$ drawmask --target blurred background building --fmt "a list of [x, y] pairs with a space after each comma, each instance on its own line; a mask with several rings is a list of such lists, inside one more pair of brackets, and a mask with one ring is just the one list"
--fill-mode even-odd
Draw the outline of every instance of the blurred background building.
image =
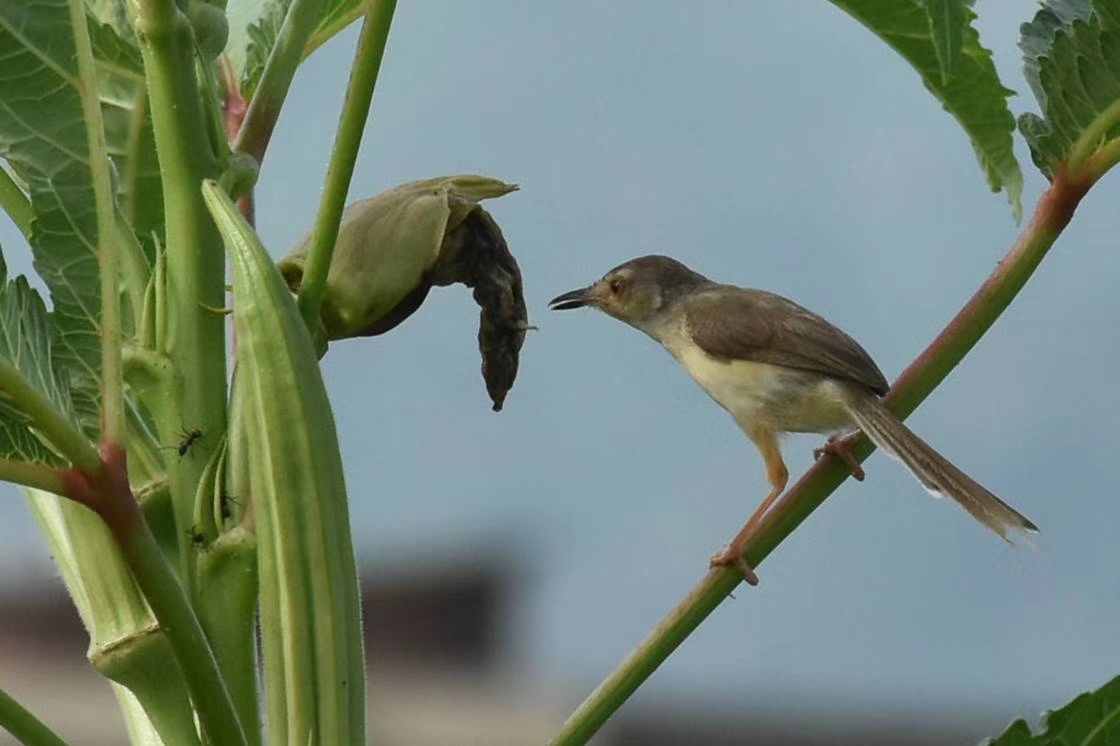
[[[582, 694], [576, 687], [543, 683], [510, 658], [510, 613], [517, 595], [525, 592], [525, 577], [517, 570], [525, 557], [495, 554], [444, 557], [439, 571], [417, 570], [405, 564], [366, 572], [363, 598], [369, 689], [369, 742], [387, 746], [517, 746], [547, 743]], [[673, 698], [624, 709], [594, 742], [598, 746], [748, 746], [935, 746], [972, 743], [1004, 726], [999, 713], [975, 710], [963, 702], [930, 702], [911, 711], [877, 711], [874, 702], [845, 701], [842, 696], [820, 699], [809, 696], [820, 687], [808, 681], [803, 693], [783, 703], [776, 700], [731, 707]], [[0, 597], [0, 675], [9, 691], [74, 746], [116, 746], [128, 743], [108, 684], [86, 664], [85, 655], [88, 639], [59, 581], [9, 591]], [[16, 746], [14, 738], [0, 730], [0, 746]]]

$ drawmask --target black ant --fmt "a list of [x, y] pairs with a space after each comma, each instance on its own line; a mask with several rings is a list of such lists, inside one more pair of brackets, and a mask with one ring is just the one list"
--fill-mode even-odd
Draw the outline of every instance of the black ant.
[[220, 495], [220, 513], [223, 520], [227, 521], [231, 519], [233, 514], [233, 505], [240, 505], [239, 501], [231, 496], [224, 493]]
[[181, 440], [176, 449], [181, 458], [187, 455], [195, 445], [199, 443], [203, 438], [203, 434], [200, 429], [196, 428], [188, 431], [184, 428], [181, 433]]
[[186, 535], [190, 538], [191, 544], [194, 548], [200, 551], [206, 551], [207, 547], [207, 538], [199, 530], [197, 524], [186, 531]]

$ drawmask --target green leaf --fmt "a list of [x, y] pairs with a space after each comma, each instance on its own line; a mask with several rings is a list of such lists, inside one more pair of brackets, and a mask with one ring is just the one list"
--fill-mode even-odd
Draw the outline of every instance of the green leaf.
[[993, 746], [1105, 746], [1120, 742], [1120, 677], [1117, 677], [1096, 691], [1082, 694], [1060, 709], [1048, 712], [1044, 717], [1044, 731], [1033, 735], [1025, 720], [1017, 719], [998, 739], [986, 741]]
[[1104, 142], [1120, 137], [1120, 114], [1108, 110], [1120, 101], [1120, 0], [1047, 0], [1031, 22], [1022, 25], [1020, 46], [1024, 54], [1024, 73], [1042, 109], [1042, 116], [1028, 113], [1020, 116], [1019, 127], [1030, 146], [1033, 161], [1048, 178], [1052, 178], [1081, 137], [1087, 137], [1086, 147], [1094, 149]]
[[[230, 0], [227, 6], [230, 34], [226, 49], [236, 75], [241, 82], [241, 94], [248, 99], [252, 96], [277, 38], [291, 0]], [[362, 0], [323, 0], [320, 20], [306, 46], [305, 57], [361, 16], [364, 6]]]
[[248, 99], [254, 95], [267, 61], [276, 42], [287, 11], [288, 2], [276, 2], [267, 5], [264, 13], [257, 22], [248, 28], [249, 42], [246, 52], [245, 75], [242, 84], [242, 95]]
[[[17, 177], [27, 186], [34, 218], [31, 241], [36, 268], [51, 293], [55, 364], [67, 370], [75, 390], [73, 398], [87, 432], [96, 432], [98, 418], [96, 402], [100, 365], [99, 330], [100, 295], [96, 249], [96, 216], [87, 138], [79, 94], [76, 54], [65, 0], [43, 0], [34, 3], [0, 0], [0, 131], [0, 155], [7, 159]], [[145, 83], [138, 51], [108, 26], [90, 20], [90, 31], [97, 67], [108, 146], [119, 173], [118, 187], [127, 204], [138, 204], [132, 215], [147, 237], [163, 229], [158, 169], [145, 106]]]
[[[1005, 190], [1017, 221], [1021, 214], [1022, 174], [1013, 152], [1012, 133], [1016, 125], [1005, 100], [1014, 93], [1002, 85], [991, 58], [991, 53], [980, 44], [978, 33], [971, 25], [976, 16], [967, 5], [957, 0], [951, 14], [960, 11], [964, 24], [955, 24], [949, 19], [934, 23], [932, 13], [948, 3], [929, 0], [832, 0], [835, 4], [864, 25], [895, 50], [917, 70], [927, 88], [959, 123], [968, 135], [992, 191]], [[961, 31], [961, 53], [953, 55], [953, 28]], [[943, 60], [949, 62], [951, 72], [947, 72]]]
[[308, 43], [307, 54], [309, 54], [356, 20], [361, 17], [364, 11], [364, 3], [360, 0], [326, 0], [322, 17], [318, 26]]
[[964, 36], [968, 28], [969, 20], [967, 10], [972, 4], [972, 0], [923, 0], [927, 13], [941, 75], [941, 84], [948, 84], [955, 64], [963, 50]]
[[136, 41], [135, 34], [128, 12], [125, 0], [85, 0], [85, 6], [88, 14], [95, 20], [96, 24], [108, 24], [116, 34], [134, 46]]
[[66, 2], [59, 0], [30, 3], [6, 0], [0, 3], [0, 77], [0, 150], [20, 178], [27, 184], [35, 218], [31, 241], [37, 270], [49, 288], [53, 304], [54, 356], [59, 365], [69, 369], [72, 382], [96, 386], [101, 362], [96, 318], [100, 308], [96, 243], [96, 217], [86, 134], [77, 87], [77, 61]]
[[[64, 373], [58, 373], [52, 364], [50, 319], [44, 302], [23, 276], [8, 282], [6, 266], [0, 257], [0, 357], [13, 365], [30, 385], [41, 393], [75, 424], [79, 421], [71, 403], [69, 384]], [[39, 439], [30, 425], [30, 420], [9, 397], [0, 395], [0, 458], [64, 466], [64, 461]]]

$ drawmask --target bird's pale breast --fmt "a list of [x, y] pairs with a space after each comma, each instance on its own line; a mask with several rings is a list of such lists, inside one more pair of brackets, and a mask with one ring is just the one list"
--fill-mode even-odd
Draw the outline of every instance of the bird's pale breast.
[[679, 333], [663, 335], [662, 343], [706, 392], [735, 418], [740, 427], [747, 431], [757, 428], [782, 432], [834, 432], [852, 428], [852, 420], [843, 401], [844, 391], [843, 385], [821, 374], [771, 364], [740, 360], [722, 361], [710, 356]]

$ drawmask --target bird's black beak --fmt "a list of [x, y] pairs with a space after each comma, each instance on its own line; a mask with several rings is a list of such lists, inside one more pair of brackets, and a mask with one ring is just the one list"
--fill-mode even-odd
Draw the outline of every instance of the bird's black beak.
[[549, 304], [550, 310], [568, 310], [588, 306], [591, 302], [588, 296], [588, 291], [592, 288], [583, 288], [565, 293], [551, 300]]

